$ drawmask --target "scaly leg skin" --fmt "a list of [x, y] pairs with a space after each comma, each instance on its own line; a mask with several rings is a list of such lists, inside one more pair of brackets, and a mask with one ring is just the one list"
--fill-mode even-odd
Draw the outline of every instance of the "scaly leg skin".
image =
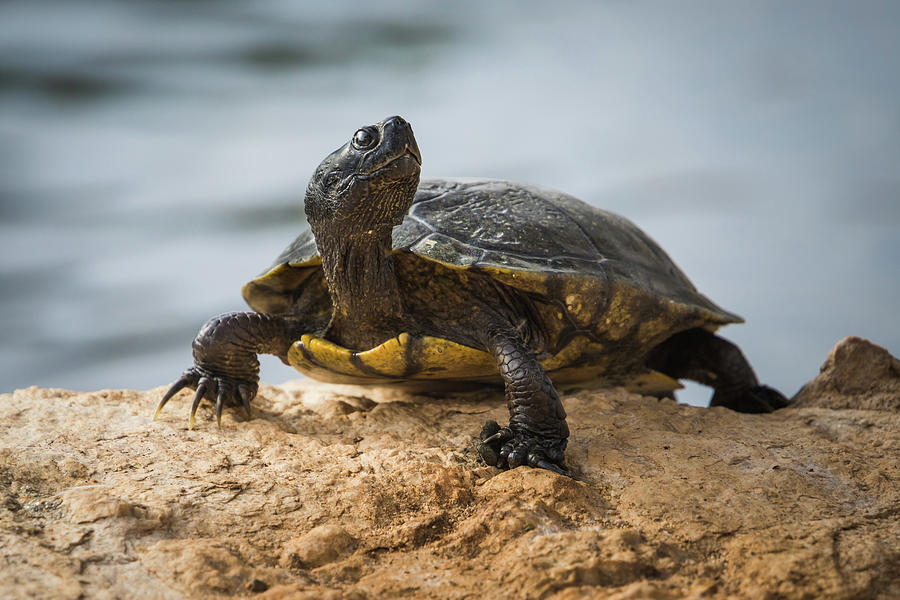
[[505, 383], [507, 403], [510, 414], [509, 425], [501, 428], [495, 421], [488, 421], [482, 431], [479, 452], [486, 463], [503, 468], [513, 468], [524, 465], [550, 470], [559, 474], [570, 476], [562, 466], [569, 431], [566, 421], [566, 414], [555, 389], [538, 361], [525, 343], [518, 331], [511, 327], [498, 327], [487, 330], [485, 345], [495, 358]]
[[222, 314], [209, 320], [201, 329], [193, 343], [194, 366], [186, 370], [182, 375], [169, 389], [159, 403], [154, 419], [158, 416], [165, 405], [176, 393], [185, 388], [196, 390], [190, 413], [189, 428], [193, 430], [197, 408], [205, 397], [215, 402], [217, 421], [220, 427], [223, 407], [229, 404], [243, 406], [248, 419], [252, 418], [250, 404], [258, 391], [259, 369], [258, 354], [273, 354], [283, 358], [296, 336], [297, 322], [292, 319], [251, 312]]
[[773, 388], [760, 384], [750, 364], [736, 345], [703, 329], [696, 328], [684, 331], [674, 335], [655, 348], [647, 359], [647, 366], [677, 379], [683, 378], [690, 379], [715, 389], [709, 406], [723, 406], [742, 413], [766, 413], [788, 406], [789, 400]]

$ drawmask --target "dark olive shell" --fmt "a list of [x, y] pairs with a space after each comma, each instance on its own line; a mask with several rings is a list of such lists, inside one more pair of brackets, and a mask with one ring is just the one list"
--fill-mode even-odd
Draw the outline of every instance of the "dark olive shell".
[[[627, 219], [591, 206], [567, 194], [512, 182], [492, 180], [432, 179], [421, 182], [410, 210], [402, 223], [393, 230], [394, 252], [412, 252], [422, 258], [460, 269], [475, 269], [489, 273], [504, 283], [535, 293], [547, 293], [547, 282], [562, 280], [569, 295], [575, 290], [621, 284], [640, 294], [646, 294], [705, 313], [712, 325], [741, 322], [740, 317], [721, 309], [700, 293], [668, 256], [656, 243]], [[283, 272], [285, 267], [316, 267], [320, 262], [315, 240], [307, 229], [281, 254], [270, 269], [247, 286], [245, 296], [253, 308], [261, 311], [259, 293], [249, 294], [255, 282], [266, 283], [256, 291], [273, 290], [273, 271]], [[285, 286], [299, 285], [303, 277], [279, 277]]]

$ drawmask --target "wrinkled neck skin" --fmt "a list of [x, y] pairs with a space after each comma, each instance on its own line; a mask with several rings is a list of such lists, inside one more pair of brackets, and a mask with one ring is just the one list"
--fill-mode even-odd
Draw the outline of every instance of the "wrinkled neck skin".
[[314, 233], [322, 260], [323, 269], [333, 304], [333, 316], [325, 335], [326, 339], [353, 350], [370, 349], [396, 334], [403, 319], [403, 307], [394, 270], [392, 255], [391, 225], [380, 225], [373, 229], [353, 233], [329, 228], [318, 228]]

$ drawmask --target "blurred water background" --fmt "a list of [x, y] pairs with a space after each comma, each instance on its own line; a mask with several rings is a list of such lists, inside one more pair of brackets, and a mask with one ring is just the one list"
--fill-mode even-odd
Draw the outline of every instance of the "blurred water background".
[[[316, 164], [361, 126], [400, 113], [413, 124], [424, 159], [423, 176], [480, 176], [524, 181], [559, 189], [630, 218], [661, 243], [703, 292], [748, 321], [723, 333], [741, 345], [763, 380], [791, 394], [812, 377], [833, 343], [850, 334], [864, 336], [899, 353], [900, 333], [900, 3], [889, 1], [621, 2], [303, 2], [8, 0], [0, 4], [0, 393], [32, 384], [78, 389], [147, 388], [169, 383], [190, 363], [190, 343], [201, 323], [216, 313], [244, 308], [239, 287], [267, 266], [303, 227], [302, 192]], [[271, 358], [263, 363], [262, 380], [275, 384], [298, 374]], [[681, 399], [705, 405], [709, 392], [690, 386]]]

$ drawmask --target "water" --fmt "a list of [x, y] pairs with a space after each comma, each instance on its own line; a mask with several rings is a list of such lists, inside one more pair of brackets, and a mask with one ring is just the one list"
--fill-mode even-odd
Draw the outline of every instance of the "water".
[[[215, 313], [243, 308], [239, 286], [266, 266], [302, 227], [301, 194], [316, 163], [360, 126], [397, 113], [412, 121], [424, 156], [423, 176], [484, 176], [524, 181], [560, 189], [629, 217], [660, 242], [705, 294], [749, 321], [725, 332], [743, 347], [762, 379], [790, 394], [815, 374], [828, 349], [844, 335], [862, 335], [898, 353], [900, 278], [900, 6], [894, 2], [707, 2], [481, 3], [227, 2], [24, 1], [0, 5], [0, 392], [33, 384], [78, 389], [155, 387], [172, 381], [190, 361], [190, 342], [199, 326]], [[263, 362], [263, 380], [275, 383], [297, 375], [274, 359]], [[681, 399], [704, 404], [709, 393], [690, 387]]]

